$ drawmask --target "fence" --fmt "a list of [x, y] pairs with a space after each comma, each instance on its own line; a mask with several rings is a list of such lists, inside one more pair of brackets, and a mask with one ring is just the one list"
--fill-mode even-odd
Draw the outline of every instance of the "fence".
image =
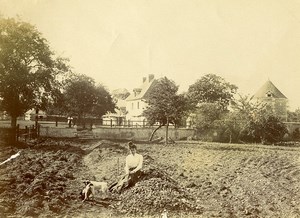
[[40, 127], [38, 124], [37, 128], [35, 125], [25, 126], [25, 128], [21, 128], [19, 127], [21, 126], [17, 125], [16, 132], [16, 141], [25, 141], [33, 139], [39, 137], [40, 133]]

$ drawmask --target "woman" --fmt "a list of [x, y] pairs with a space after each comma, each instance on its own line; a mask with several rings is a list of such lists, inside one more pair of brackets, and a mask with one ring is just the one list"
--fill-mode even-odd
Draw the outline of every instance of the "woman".
[[117, 182], [110, 186], [109, 190], [113, 192], [119, 192], [122, 190], [121, 189], [133, 186], [138, 180], [139, 177], [141, 173], [141, 169], [143, 164], [143, 156], [139, 154], [136, 152], [137, 148], [136, 145], [131, 142], [128, 143], [129, 147], [130, 153], [126, 158], [126, 162], [124, 170], [125, 170], [125, 175]]
[[136, 145], [131, 142], [129, 142], [129, 146], [130, 154], [126, 157], [125, 172], [127, 176], [128, 180], [128, 187], [133, 186], [137, 181], [140, 175], [143, 162], [143, 156], [139, 154], [136, 152], [137, 148]]

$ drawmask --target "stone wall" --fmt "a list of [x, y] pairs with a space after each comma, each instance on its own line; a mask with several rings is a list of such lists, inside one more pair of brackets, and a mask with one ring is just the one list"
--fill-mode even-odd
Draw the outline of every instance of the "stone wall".
[[77, 130], [75, 128], [57, 127], [40, 127], [40, 136], [45, 137], [56, 137], [69, 138], [76, 137], [77, 135]]
[[[96, 138], [113, 139], [125, 139], [132, 140], [130, 139], [139, 140], [147, 140], [149, 139], [154, 128], [128, 128], [122, 127], [124, 128], [99, 128], [93, 129], [93, 133]], [[192, 129], [184, 129], [182, 128], [178, 129], [173, 128], [169, 128], [169, 132], [168, 133], [169, 137], [173, 139], [174, 140], [186, 139], [186, 138], [194, 135], [194, 130]], [[162, 129], [157, 130], [153, 138], [154, 139], [161, 137], [165, 138], [165, 127], [160, 128]]]
[[[111, 127], [113, 128], [105, 127], [95, 128], [87, 133], [87, 131], [78, 131], [74, 128], [67, 128], [45, 127], [40, 127], [40, 136], [45, 137], [75, 137], [83, 135], [84, 138], [84, 133], [90, 137], [105, 139], [136, 140], [148, 140], [154, 128], [141, 128], [119, 127]], [[194, 129], [186, 129], [182, 128], [182, 129], [169, 128], [169, 136], [174, 140], [187, 139], [185, 138], [194, 136]], [[154, 139], [161, 137], [165, 138], [165, 127], [160, 128], [155, 134], [153, 138]]]

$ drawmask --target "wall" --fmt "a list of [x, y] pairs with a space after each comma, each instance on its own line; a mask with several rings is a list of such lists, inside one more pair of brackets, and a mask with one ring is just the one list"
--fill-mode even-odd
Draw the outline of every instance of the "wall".
[[[107, 127], [99, 127], [101, 128], [96, 128], [92, 130], [92, 135], [94, 138], [109, 139], [117, 139], [138, 140], [148, 140], [154, 128], [139, 128], [119, 127], [115, 127], [111, 128]], [[44, 127], [40, 127], [40, 136], [49, 137], [75, 137], [80, 136], [80, 132], [75, 129], [71, 128], [62, 128]], [[181, 129], [169, 128], [169, 137], [175, 140], [185, 139], [194, 135], [194, 129]], [[159, 137], [165, 137], [165, 128], [163, 127], [156, 132], [153, 139], [157, 139]]]
[[64, 137], [69, 138], [76, 137], [77, 135], [77, 130], [75, 128], [57, 127], [40, 127], [40, 136], [45, 137]]
[[[97, 129], [93, 129], [93, 133], [96, 138], [113, 139], [128, 139], [128, 140], [132, 139], [137, 140], [147, 140], [149, 139], [154, 128], [95, 128]], [[170, 137], [175, 140], [183, 139], [194, 135], [194, 130], [192, 129], [181, 129], [169, 128], [169, 137]], [[165, 128], [163, 127], [156, 132], [153, 138], [154, 139], [161, 137], [165, 138]]]

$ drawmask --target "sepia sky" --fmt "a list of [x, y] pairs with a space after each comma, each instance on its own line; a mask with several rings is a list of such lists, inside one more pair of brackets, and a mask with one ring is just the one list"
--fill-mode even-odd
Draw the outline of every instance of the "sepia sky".
[[180, 86], [180, 91], [186, 91], [190, 85], [207, 73], [214, 73], [239, 87], [239, 92], [243, 94], [254, 94], [269, 78], [289, 100], [291, 110], [300, 107], [300, 1], [296, 0], [166, 0], [0, 0], [0, 14], [4, 17], [14, 17], [18, 15], [23, 20], [35, 25], [48, 41], [52, 49], [59, 55], [69, 58], [75, 72], [86, 74], [105, 86], [110, 90], [121, 88], [126, 88], [130, 91], [142, 82], [142, 78], [150, 73], [154, 74], [156, 78], [166, 76]]

